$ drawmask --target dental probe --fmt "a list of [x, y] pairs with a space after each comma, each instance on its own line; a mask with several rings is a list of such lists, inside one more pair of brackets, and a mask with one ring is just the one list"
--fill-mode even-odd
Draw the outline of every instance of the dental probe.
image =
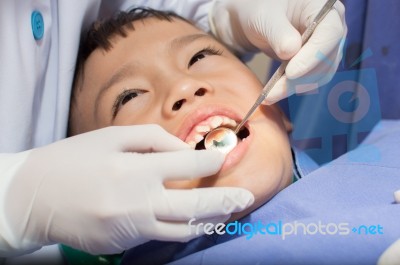
[[[284, 61], [274, 73], [271, 78], [263, 88], [259, 97], [240, 123], [236, 127], [234, 130], [224, 127], [220, 127], [213, 130], [209, 132], [206, 136], [204, 141], [206, 149], [213, 149], [226, 153], [230, 152], [237, 144], [238, 140], [236, 135], [254, 112], [262, 103], [265, 99], [271, 90], [277, 82], [284, 74], [289, 61]], [[302, 35], [302, 46], [308, 41], [317, 26], [330, 11], [337, 0], [328, 0], [308, 27]]]

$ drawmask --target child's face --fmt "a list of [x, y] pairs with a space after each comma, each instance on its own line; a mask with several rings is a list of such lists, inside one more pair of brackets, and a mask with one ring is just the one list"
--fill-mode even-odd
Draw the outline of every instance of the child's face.
[[[113, 38], [113, 48], [109, 51], [97, 49], [90, 55], [85, 65], [81, 92], [76, 91], [76, 106], [72, 109], [72, 124], [80, 133], [100, 128], [114, 125], [159, 124], [170, 133], [191, 144], [202, 138], [204, 131], [219, 125], [221, 121], [230, 124], [231, 120], [240, 121], [252, 105], [259, 94], [262, 86], [255, 75], [239, 60], [217, 41], [202, 31], [183, 21], [175, 18], [172, 23], [151, 18], [144, 21], [134, 21], [135, 31], [128, 31], [127, 38], [117, 37]], [[283, 124], [281, 114], [275, 107], [261, 107], [253, 114], [248, 123], [249, 136], [239, 143], [237, 147], [227, 155], [224, 165], [218, 174], [207, 178], [184, 181], [167, 181], [166, 188], [190, 188], [216, 186], [233, 186], [246, 188], [255, 195], [256, 201], [251, 210], [259, 206], [285, 187], [291, 182], [292, 170], [291, 154], [286, 130]]]

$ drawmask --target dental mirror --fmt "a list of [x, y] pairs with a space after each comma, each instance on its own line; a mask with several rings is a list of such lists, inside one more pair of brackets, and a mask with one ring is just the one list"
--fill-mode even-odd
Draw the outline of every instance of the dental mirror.
[[235, 132], [232, 130], [228, 128], [224, 127], [219, 127], [209, 132], [205, 138], [204, 145], [207, 150], [216, 150], [224, 154], [228, 154], [231, 150], [235, 148], [238, 142], [238, 138]]

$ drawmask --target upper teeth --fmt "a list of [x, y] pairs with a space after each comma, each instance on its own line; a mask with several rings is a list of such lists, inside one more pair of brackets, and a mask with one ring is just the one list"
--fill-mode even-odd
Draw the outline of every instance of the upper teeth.
[[210, 131], [218, 127], [223, 126], [234, 128], [237, 124], [236, 121], [228, 117], [224, 116], [216, 115], [218, 116], [212, 116], [196, 125], [189, 134], [185, 142], [187, 143], [193, 148], [201, 141], [203, 140], [205, 135]]

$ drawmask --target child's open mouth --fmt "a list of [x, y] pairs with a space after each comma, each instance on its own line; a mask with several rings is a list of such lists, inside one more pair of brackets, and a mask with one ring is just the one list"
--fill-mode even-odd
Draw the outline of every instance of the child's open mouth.
[[[234, 120], [226, 116], [217, 115], [208, 118], [195, 126], [189, 134], [185, 141], [190, 145], [196, 150], [200, 150], [205, 149], [204, 140], [207, 134], [214, 129], [220, 127], [224, 127], [228, 128], [233, 129], [237, 126], [237, 121]], [[244, 139], [250, 135], [250, 132], [246, 126], [244, 126], [237, 135], [239, 142], [240, 142]]]
[[[241, 116], [230, 110], [219, 106], [207, 106], [188, 116], [182, 125], [178, 137], [190, 145], [192, 149], [199, 150], [205, 149], [204, 140], [207, 134], [211, 131], [219, 127], [224, 127], [232, 129], [236, 127], [240, 122], [242, 118]], [[237, 145], [225, 156], [225, 160], [221, 168], [221, 172], [229, 170], [241, 161], [245, 156], [255, 136], [251, 124], [251, 120], [245, 124], [237, 135], [238, 139]]]
[[[237, 134], [238, 142], [240, 142], [244, 139], [249, 136], [250, 132], [249, 131], [246, 127], [242, 127], [242, 128]], [[205, 140], [208, 134], [208, 133], [204, 136], [203, 140], [196, 144], [195, 150], [201, 150], [205, 149]], [[233, 130], [235, 128], [229, 128]]]

